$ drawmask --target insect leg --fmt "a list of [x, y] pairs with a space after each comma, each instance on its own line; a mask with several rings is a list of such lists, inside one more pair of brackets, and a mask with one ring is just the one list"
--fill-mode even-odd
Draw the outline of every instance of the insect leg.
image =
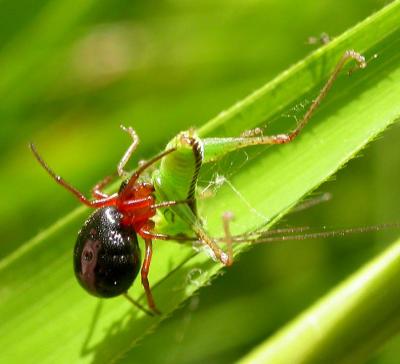
[[[193, 227], [195, 231], [199, 241], [207, 246], [212, 252], [216, 260], [220, 261], [220, 262], [226, 266], [230, 266], [233, 262], [230, 248], [228, 248], [228, 254], [218, 245], [216, 241], [207, 234], [204, 230], [205, 229]], [[226, 237], [222, 240], [228, 243], [228, 247], [230, 245], [230, 241], [229, 237], [224, 236]]]
[[223, 239], [217, 239], [220, 241], [224, 241], [227, 245], [227, 250], [226, 252], [218, 245], [216, 241], [206, 234], [206, 232], [201, 228], [196, 228], [196, 233], [200, 241], [208, 246], [212, 251], [216, 259], [226, 266], [231, 266], [233, 263], [233, 249], [232, 245], [233, 241], [233, 238], [230, 231], [230, 222], [234, 217], [231, 212], [225, 212], [222, 216], [223, 227], [225, 235]]
[[222, 216], [223, 227], [224, 229], [225, 239], [224, 239], [227, 245], [227, 252], [228, 260], [226, 264], [228, 266], [232, 265], [233, 261], [233, 248], [232, 243], [233, 245], [233, 240], [232, 235], [230, 231], [230, 221], [233, 220], [234, 216], [231, 212], [225, 212]]
[[309, 199], [307, 199], [301, 202], [289, 211], [288, 214], [290, 214], [305, 210], [312, 207], [316, 206], [324, 202], [330, 201], [332, 197], [331, 193], [326, 192], [319, 196], [313, 197]]
[[363, 56], [353, 50], [347, 50], [336, 65], [329, 78], [314, 101], [313, 101], [295, 129], [288, 133], [265, 136], [255, 136], [251, 133], [247, 136], [228, 138], [208, 138], [203, 140], [205, 148], [205, 154], [204, 161], [207, 162], [215, 160], [227, 153], [237, 149], [253, 145], [263, 145], [284, 144], [289, 143], [295, 139], [306, 125], [313, 115], [319, 105], [328, 93], [343, 67], [350, 60], [354, 60], [357, 64], [357, 68], [365, 68], [367, 64]]
[[198, 241], [208, 246], [211, 250], [215, 258], [225, 265], [230, 266], [233, 262], [233, 253], [232, 246], [233, 238], [230, 232], [229, 223], [233, 218], [232, 213], [227, 212], [222, 216], [225, 235], [225, 237], [217, 240], [227, 243], [227, 252], [220, 248], [216, 241], [209, 236], [207, 234], [204, 229], [198, 226], [193, 228], [197, 237], [193, 237], [182, 235], [175, 236], [171, 235], [157, 233], [152, 231], [152, 226], [150, 225], [144, 227], [138, 232], [145, 241], [154, 239], [159, 240], [191, 241]]
[[171, 235], [153, 232], [153, 231], [142, 228], [139, 232], [140, 236], [144, 238], [142, 239], [162, 240], [166, 241], [170, 240], [182, 242], [192, 241], [196, 241], [200, 240], [196, 237], [194, 237], [183, 235]]

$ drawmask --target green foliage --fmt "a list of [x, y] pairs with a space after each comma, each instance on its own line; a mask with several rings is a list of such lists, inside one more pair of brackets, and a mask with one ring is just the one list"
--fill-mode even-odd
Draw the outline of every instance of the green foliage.
[[[67, 214], [76, 203], [47, 178], [28, 154], [25, 140], [33, 138], [51, 166], [85, 191], [100, 176], [109, 172], [128, 142], [117, 126], [122, 121], [135, 127], [142, 139], [138, 159], [155, 154], [177, 132], [194, 124], [191, 120], [205, 120], [264, 81], [281, 68], [309, 50], [303, 42], [310, 33], [299, 32], [294, 21], [279, 30], [282, 19], [276, 14], [292, 14], [293, 19], [305, 16], [316, 3], [294, 7], [292, 2], [280, 5], [200, 4], [189, 8], [178, 2], [154, 10], [150, 5], [131, 5], [122, 1], [117, 4], [87, 4], [83, 7], [63, 2], [48, 2], [29, 10], [31, 17], [22, 20], [24, 32], [18, 32], [18, 23], [4, 23], [11, 40], [0, 49], [3, 130], [1, 134], [3, 207], [1, 218], [3, 238], [8, 243], [1, 246], [0, 278], [1, 358], [8, 362], [107, 362], [119, 358], [132, 348], [122, 361], [155, 362], [229, 362], [239, 357], [278, 328], [381, 248], [370, 241], [363, 244], [314, 242], [288, 243], [252, 249], [221, 279], [200, 293], [200, 308], [196, 310], [196, 289], [207, 284], [221, 268], [204, 254], [195, 254], [191, 247], [158, 241], [150, 277], [156, 300], [165, 315], [155, 319], [143, 316], [122, 299], [99, 302], [84, 293], [75, 281], [71, 267], [71, 253], [74, 237], [88, 211], [82, 208]], [[280, 216], [333, 173], [400, 114], [398, 99], [400, 83], [399, 54], [399, 2], [395, 2], [378, 14], [336, 39], [200, 129], [202, 136], [231, 136], [258, 125], [267, 126], [268, 133], [293, 127], [293, 117], [298, 117], [304, 112], [293, 108], [312, 99], [345, 49], [354, 48], [372, 59], [367, 69], [355, 72], [350, 78], [343, 74], [301, 138], [292, 145], [238, 153], [203, 173], [204, 186], [218, 174], [224, 176], [241, 193], [240, 197], [226, 184], [200, 206], [212, 234], [220, 235], [220, 214], [229, 209], [235, 212], [234, 231], [242, 232], [257, 226], [266, 219]], [[382, 222], [382, 211], [393, 205], [394, 199], [388, 186], [396, 177], [391, 166], [383, 168], [397, 154], [380, 142], [384, 151], [375, 158], [373, 179], [368, 168], [350, 182], [342, 192], [344, 201], [341, 209], [332, 204], [326, 217], [331, 224], [376, 220], [364, 211], [366, 187], [355, 185], [357, 179], [374, 186], [381, 193], [368, 197], [373, 203], [373, 215]], [[307, 32], [339, 31], [367, 14], [365, 1], [344, 13], [333, 15], [337, 5], [332, 1], [331, 8], [321, 9], [315, 24], [325, 15], [333, 20], [324, 27], [307, 28]], [[158, 328], [157, 324], [189, 297], [192, 303]], [[55, 220], [57, 216], [65, 216], [18, 249], [24, 239]], [[367, 353], [371, 354], [380, 342], [370, 333], [371, 345]], [[157, 330], [139, 347], [131, 347], [152, 330]], [[142, 291], [138, 281], [131, 293], [140, 298]], [[265, 34], [265, 18], [271, 19], [271, 33]], [[322, 212], [317, 212], [313, 224], [321, 224]], [[7, 8], [12, 14], [14, 5], [10, 3]]]
[[332, 292], [314, 305], [293, 322], [268, 341], [261, 345], [240, 362], [245, 363], [287, 363], [300, 362], [304, 363], [323, 362], [344, 362], [348, 363], [363, 362], [371, 355], [371, 351], [379, 346], [398, 331], [400, 324], [397, 318], [400, 307], [400, 291], [398, 283], [398, 276], [400, 272], [400, 243], [398, 240], [382, 254], [373, 260], [367, 265], [340, 285]]

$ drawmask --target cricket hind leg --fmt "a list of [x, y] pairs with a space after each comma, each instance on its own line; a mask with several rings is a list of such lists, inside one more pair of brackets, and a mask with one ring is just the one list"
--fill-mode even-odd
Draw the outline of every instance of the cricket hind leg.
[[364, 57], [359, 53], [353, 50], [346, 50], [336, 65], [330, 76], [322, 88], [318, 95], [313, 101], [297, 125], [295, 129], [287, 133], [265, 136], [259, 134], [261, 133], [245, 133], [242, 137], [222, 138], [212, 138], [204, 139], [205, 153], [204, 161], [207, 162], [213, 161], [228, 153], [241, 148], [254, 145], [263, 145], [286, 144], [294, 140], [300, 133], [307, 124], [322, 101], [326, 96], [343, 68], [348, 61], [353, 60], [357, 63], [357, 67], [361, 69], [365, 68], [367, 64]]
[[[210, 162], [228, 153], [237, 149], [253, 145], [263, 145], [286, 144], [294, 140], [300, 133], [307, 124], [322, 101], [326, 96], [346, 63], [353, 59], [357, 64], [358, 68], [366, 68], [366, 63], [365, 58], [360, 54], [352, 50], [348, 50], [343, 55], [337, 64], [316, 98], [311, 104], [306, 112], [294, 130], [288, 133], [264, 136], [258, 131], [245, 134], [245, 136], [234, 138], [214, 138], [204, 139], [204, 147], [205, 153], [204, 162]], [[227, 245], [227, 251], [225, 252], [219, 247], [215, 240], [211, 238], [205, 233], [203, 229], [196, 231], [197, 236], [210, 248], [217, 259], [227, 266], [233, 264], [233, 254], [232, 245], [234, 238], [231, 234], [230, 229], [230, 222], [233, 218], [232, 214], [228, 212], [223, 215], [223, 224], [225, 236], [223, 240]]]
[[[194, 230], [198, 238], [198, 241], [202, 244], [207, 246], [211, 250], [212, 256], [215, 260], [220, 261], [223, 265], [227, 266], [231, 266], [233, 263], [233, 237], [230, 231], [230, 223], [234, 217], [233, 213], [229, 212], [225, 212], [222, 216], [222, 222], [224, 233], [224, 238], [220, 239], [215, 239], [209, 236], [201, 226], [194, 227]], [[225, 252], [218, 244], [218, 242], [226, 243], [227, 247]]]
[[[215, 239], [208, 235], [208, 234], [200, 224], [192, 227], [196, 237], [181, 235], [176, 236], [158, 233], [153, 231], [155, 224], [149, 223], [141, 228], [138, 233], [146, 241], [146, 259], [152, 260], [151, 259], [151, 240], [173, 240], [179, 242], [189, 242], [187, 241], [198, 242], [207, 246], [211, 251], [214, 258], [226, 266], [232, 265], [233, 261], [233, 244], [234, 238], [230, 231], [230, 223], [234, 217], [233, 213], [229, 212], [225, 212], [222, 216], [222, 222], [224, 233], [224, 238]], [[145, 261], [142, 266], [147, 268], [142, 268], [142, 272], [146, 275], [146, 270], [148, 274], [148, 267], [150, 263], [145, 264], [146, 260]], [[226, 243], [227, 247], [225, 252], [218, 244], [218, 242]], [[147, 252], [149, 249], [149, 255]]]

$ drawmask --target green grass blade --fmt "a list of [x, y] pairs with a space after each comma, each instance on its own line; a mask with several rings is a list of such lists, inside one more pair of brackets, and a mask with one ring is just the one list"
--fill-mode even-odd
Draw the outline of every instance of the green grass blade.
[[398, 332], [400, 325], [399, 313], [400, 307], [400, 288], [398, 282], [398, 277], [400, 273], [400, 241], [397, 241], [381, 254], [353, 275], [291, 323], [240, 361], [242, 364], [249, 363], [341, 363], [354, 363], [363, 362], [389, 337]]
[[[400, 75], [399, 34], [400, 2], [395, 2], [284, 73], [276, 79], [205, 126], [200, 130], [203, 136], [236, 135], [245, 129], [264, 124], [266, 119], [277, 120], [280, 128], [286, 128], [285, 118], [278, 118], [281, 114], [290, 110], [295, 104], [314, 97], [334, 65], [346, 49], [353, 48], [370, 57], [377, 53], [379, 57], [371, 62], [367, 70], [356, 72], [350, 79], [343, 74], [304, 134], [292, 145], [270, 148], [256, 148], [249, 161], [242, 166], [239, 161], [248, 156], [242, 152], [235, 155], [236, 164], [241, 166], [233, 171], [226, 171], [223, 160], [217, 168], [229, 175], [231, 183], [243, 194], [247, 204], [227, 186], [222, 187], [216, 195], [201, 207], [209, 228], [214, 234], [220, 234], [220, 216], [227, 208], [236, 214], [235, 231], [243, 231], [255, 227], [265, 219], [248, 212], [248, 203], [266, 218], [272, 218], [284, 212], [333, 173], [388, 125], [400, 116]], [[147, 317], [136, 311], [121, 298], [99, 302], [85, 294], [75, 281], [72, 271], [71, 242], [88, 211], [83, 209], [67, 217], [0, 263], [0, 302], [1, 332], [8, 333], [0, 337], [0, 360], [6, 362], [107, 362], [121, 355], [203, 285], [207, 284], [222, 267], [204, 254], [195, 254], [191, 247], [157, 241], [150, 278], [156, 300], [164, 315], [156, 318]], [[133, 296], [143, 298], [141, 285], [137, 281], [131, 292]]]

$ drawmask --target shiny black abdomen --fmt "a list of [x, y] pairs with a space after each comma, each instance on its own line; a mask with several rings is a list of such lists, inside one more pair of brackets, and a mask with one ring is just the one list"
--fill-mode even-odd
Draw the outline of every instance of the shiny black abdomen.
[[105, 207], [97, 210], [88, 218], [78, 235], [77, 241], [74, 250], [74, 266], [75, 274], [80, 284], [90, 293], [96, 296], [103, 297], [113, 297], [121, 294], [127, 291], [132, 284], [140, 269], [141, 261], [137, 238], [135, 231], [121, 226], [121, 222], [122, 214], [114, 207]]

